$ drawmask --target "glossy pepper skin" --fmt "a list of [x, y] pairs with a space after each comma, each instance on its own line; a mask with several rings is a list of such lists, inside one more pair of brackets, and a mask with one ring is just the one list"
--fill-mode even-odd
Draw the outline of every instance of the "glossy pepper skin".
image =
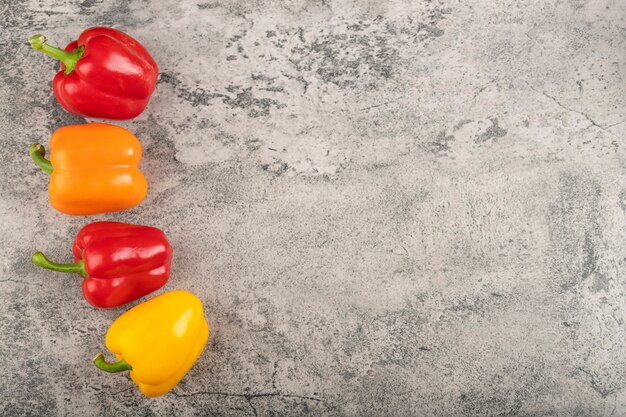
[[58, 101], [68, 112], [83, 116], [118, 120], [134, 118], [144, 110], [155, 88], [158, 74], [157, 64], [145, 48], [137, 41], [128, 35], [118, 30], [105, 27], [92, 27], [82, 32], [77, 40], [69, 43], [64, 51], [46, 44], [46, 37], [42, 35], [33, 35], [29, 41], [34, 49], [45, 53], [61, 61], [61, 68], [53, 80], [53, 90]]
[[50, 203], [56, 209], [66, 214], [75, 215], [87, 215], [124, 210], [139, 204], [144, 198], [147, 192], [147, 180], [138, 168], [142, 153], [141, 144], [134, 135], [122, 127], [100, 123], [66, 126], [59, 129], [52, 135], [50, 142], [50, 161], [45, 159], [45, 148], [37, 143], [31, 146], [29, 152], [32, 159], [43, 171], [51, 174], [49, 188]]
[[167, 393], [184, 377], [203, 351], [209, 336], [209, 328], [205, 320], [201, 300], [192, 293], [181, 290], [175, 290], [160, 295], [134, 307], [115, 320], [106, 335], [106, 347], [116, 355], [117, 363], [106, 362], [102, 353], [95, 357], [94, 364], [100, 369], [107, 372], [119, 372], [130, 370], [130, 376], [145, 396], [154, 397]]
[[164, 233], [159, 228], [114, 222], [97, 222], [86, 225], [77, 235], [73, 247], [75, 264], [58, 264], [50, 261], [40, 252], [36, 252], [31, 259], [36, 265], [59, 272], [76, 273], [83, 277], [82, 289], [85, 299], [93, 306], [99, 308], [112, 308], [131, 302], [164, 286], [170, 276], [170, 267], [173, 251]]

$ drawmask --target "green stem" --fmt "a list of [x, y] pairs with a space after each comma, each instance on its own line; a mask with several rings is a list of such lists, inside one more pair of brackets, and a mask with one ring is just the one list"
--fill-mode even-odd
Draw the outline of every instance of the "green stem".
[[132, 366], [125, 361], [125, 359], [121, 359], [120, 361], [113, 363], [106, 362], [102, 353], [100, 353], [94, 358], [93, 362], [96, 367], [106, 372], [113, 373], [128, 371], [132, 370]]
[[50, 175], [53, 171], [53, 167], [50, 161], [44, 158], [46, 152], [44, 146], [39, 144], [32, 144], [29, 149], [29, 154], [31, 158], [40, 169]]
[[65, 73], [66, 75], [73, 71], [78, 60], [82, 57], [84, 48], [83, 46], [77, 47], [74, 51], [70, 52], [46, 44], [47, 38], [43, 35], [38, 34], [31, 37], [29, 41], [33, 49], [43, 52], [50, 56], [63, 62], [65, 66]]
[[35, 252], [32, 257], [32, 262], [37, 265], [43, 268], [59, 272], [68, 273], [75, 273], [87, 278], [88, 276], [85, 270], [84, 265], [84, 260], [80, 260], [75, 263], [67, 264], [62, 264], [53, 262], [47, 259], [42, 252]]

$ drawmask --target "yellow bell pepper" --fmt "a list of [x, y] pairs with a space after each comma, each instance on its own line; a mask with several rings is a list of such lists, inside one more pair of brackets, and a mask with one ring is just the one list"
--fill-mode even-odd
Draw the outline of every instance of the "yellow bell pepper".
[[116, 319], [107, 332], [106, 339], [106, 347], [116, 355], [118, 362], [114, 363], [105, 362], [102, 352], [94, 360], [94, 365], [105, 372], [119, 372], [130, 370], [130, 376], [145, 396], [154, 397], [167, 393], [184, 377], [203, 351], [209, 336], [209, 329], [203, 313], [202, 303], [198, 297], [188, 291], [174, 290], [155, 297], [134, 307]]

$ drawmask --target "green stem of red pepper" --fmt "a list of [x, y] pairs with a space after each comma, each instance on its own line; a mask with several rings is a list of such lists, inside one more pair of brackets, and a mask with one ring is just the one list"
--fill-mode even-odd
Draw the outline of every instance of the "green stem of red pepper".
[[132, 370], [132, 366], [125, 361], [125, 359], [121, 359], [120, 361], [113, 363], [106, 362], [102, 353], [99, 353], [93, 360], [94, 365], [100, 369], [106, 372], [114, 373]]
[[43, 52], [50, 56], [63, 62], [65, 66], [65, 70], [64, 72], [66, 75], [72, 72], [74, 69], [78, 60], [82, 57], [84, 48], [83, 46], [79, 47], [72, 52], [68, 52], [58, 48], [46, 44], [47, 38], [43, 35], [38, 34], [31, 37], [29, 41], [34, 50]]
[[75, 263], [67, 264], [62, 264], [53, 262], [47, 259], [42, 252], [35, 252], [32, 257], [32, 261], [34, 264], [47, 269], [59, 272], [68, 273], [75, 273], [87, 278], [88, 276], [85, 270], [84, 265], [84, 260], [80, 260]]
[[45, 172], [49, 174], [53, 173], [53, 167], [50, 161], [44, 158], [46, 153], [45, 149], [42, 145], [38, 144], [32, 144], [29, 149], [29, 154], [31, 158], [35, 163], [39, 167]]

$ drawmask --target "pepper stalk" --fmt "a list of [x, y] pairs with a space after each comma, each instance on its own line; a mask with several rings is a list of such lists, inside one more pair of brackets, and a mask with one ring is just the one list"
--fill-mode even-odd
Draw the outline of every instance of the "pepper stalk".
[[75, 273], [80, 275], [85, 278], [89, 277], [84, 266], [84, 260], [82, 259], [74, 263], [65, 264], [53, 262], [46, 258], [46, 256], [41, 252], [35, 252], [32, 257], [32, 262], [37, 265], [43, 268], [59, 272], [68, 273]]
[[34, 50], [43, 52], [52, 57], [62, 62], [65, 66], [65, 75], [71, 73], [74, 69], [78, 61], [83, 56], [84, 46], [80, 46], [70, 53], [61, 49], [47, 44], [47, 39], [44, 35], [38, 34], [33, 36], [28, 40]]
[[47, 174], [51, 174], [53, 171], [53, 167], [50, 161], [45, 158], [46, 151], [44, 146], [40, 144], [32, 144], [29, 149], [29, 154], [31, 158], [38, 167]]
[[94, 365], [98, 368], [106, 372], [113, 373], [123, 372], [132, 370], [132, 366], [126, 362], [123, 358], [117, 362], [114, 363], [108, 362], [104, 359], [104, 355], [100, 352], [93, 360]]

